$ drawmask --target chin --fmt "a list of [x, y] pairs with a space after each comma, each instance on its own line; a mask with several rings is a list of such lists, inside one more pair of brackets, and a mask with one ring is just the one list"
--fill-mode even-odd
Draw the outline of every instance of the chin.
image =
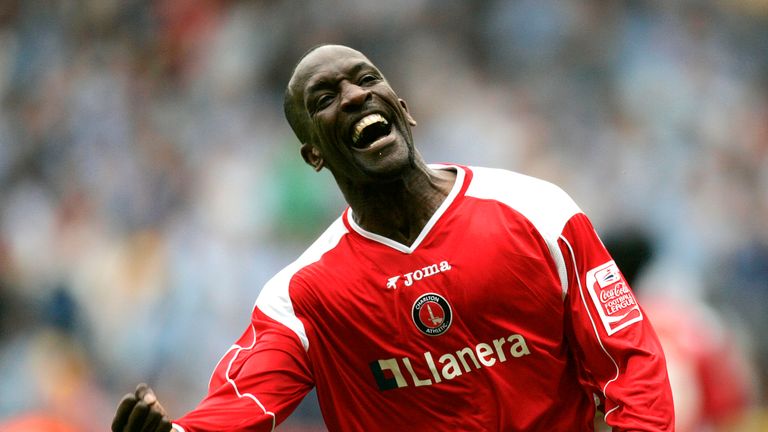
[[370, 178], [375, 181], [383, 182], [395, 181], [401, 178], [417, 166], [416, 165], [411, 151], [406, 155], [391, 155], [374, 164], [363, 164], [360, 169]]

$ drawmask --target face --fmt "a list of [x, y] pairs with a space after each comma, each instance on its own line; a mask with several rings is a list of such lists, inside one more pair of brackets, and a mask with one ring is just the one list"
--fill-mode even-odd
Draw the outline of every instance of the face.
[[410, 127], [416, 124], [408, 112], [404, 101], [398, 98], [381, 73], [363, 54], [346, 47], [333, 45], [320, 47], [308, 55], [299, 63], [289, 85], [292, 93], [291, 102], [298, 113], [306, 118], [304, 125], [308, 143], [303, 143], [302, 154], [306, 161], [317, 169], [328, 167], [336, 177], [358, 182], [379, 181], [397, 177], [406, 169], [413, 166], [414, 153]]

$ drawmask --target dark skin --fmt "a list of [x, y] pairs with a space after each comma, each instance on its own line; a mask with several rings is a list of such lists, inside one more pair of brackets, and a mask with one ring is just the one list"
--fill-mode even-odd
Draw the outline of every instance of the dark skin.
[[165, 410], [159, 402], [153, 391], [144, 383], [138, 385], [134, 393], [126, 394], [119, 403], [112, 425], [112, 432], [167, 432], [171, 430], [171, 422]]
[[[412, 244], [451, 189], [455, 180], [455, 172], [430, 169], [414, 147], [410, 128], [417, 124], [408, 111], [406, 103], [398, 97], [378, 70], [363, 54], [344, 46], [326, 45], [314, 50], [299, 63], [289, 84], [289, 100], [295, 110], [303, 115], [293, 126], [299, 136], [306, 136], [306, 141], [302, 143], [301, 152], [306, 162], [317, 170], [328, 168], [353, 211], [356, 221], [362, 228], [406, 245]], [[350, 131], [359, 120], [369, 113], [381, 113], [393, 126], [389, 136], [364, 149], [352, 147]]]
[[[302, 143], [300, 152], [305, 162], [318, 171], [328, 168], [351, 208], [358, 226], [407, 246], [412, 244], [451, 190], [456, 178], [456, 172], [430, 169], [414, 147], [411, 130], [416, 124], [404, 101], [397, 96], [379, 70], [360, 52], [341, 45], [325, 45], [313, 50], [299, 62], [288, 85], [285, 103], [289, 123]], [[171, 424], [164, 409], [148, 386], [140, 384], [134, 393], [126, 395], [119, 404], [112, 426], [112, 432], [170, 431]], [[389, 133], [366, 146], [353, 146], [353, 131], [360, 121], [371, 114], [381, 115], [391, 126]]]

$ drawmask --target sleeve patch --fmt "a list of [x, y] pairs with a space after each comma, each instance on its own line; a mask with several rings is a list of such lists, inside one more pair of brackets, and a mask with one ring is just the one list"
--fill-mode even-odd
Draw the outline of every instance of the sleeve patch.
[[587, 271], [586, 280], [587, 289], [600, 317], [605, 330], [609, 336], [634, 323], [642, 321], [643, 316], [635, 297], [613, 260]]

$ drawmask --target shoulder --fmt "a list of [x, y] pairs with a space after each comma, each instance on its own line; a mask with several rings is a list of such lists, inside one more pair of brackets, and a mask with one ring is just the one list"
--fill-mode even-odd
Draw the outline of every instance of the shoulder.
[[272, 319], [281, 323], [297, 333], [305, 348], [308, 348], [308, 342], [302, 322], [296, 317], [289, 291], [292, 283], [296, 280], [295, 275], [305, 268], [319, 261], [323, 255], [335, 248], [346, 233], [348, 232], [342, 220], [338, 218], [317, 240], [294, 261], [282, 269], [265, 284], [258, 297], [255, 306], [263, 313]]
[[480, 199], [495, 200], [518, 212], [528, 219], [545, 237], [550, 239], [558, 237], [567, 221], [576, 214], [581, 213], [580, 209], [571, 197], [560, 187], [550, 182], [537, 178], [519, 173], [502, 169], [478, 167], [468, 167], [473, 173], [472, 180], [466, 192], [466, 196]]

